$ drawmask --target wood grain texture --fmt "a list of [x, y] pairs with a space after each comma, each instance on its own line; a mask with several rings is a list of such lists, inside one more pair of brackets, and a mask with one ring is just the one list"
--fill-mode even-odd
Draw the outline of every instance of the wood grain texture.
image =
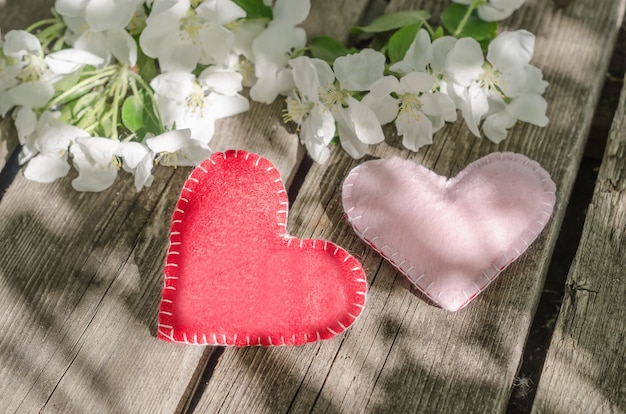
[[626, 412], [626, 377], [623, 370], [626, 365], [626, 301], [625, 271], [626, 267], [626, 88], [622, 88], [619, 109], [616, 113], [591, 204], [588, 210], [580, 244], [566, 283], [566, 292], [545, 362], [534, 403], [533, 412], [538, 413], [584, 412], [589, 413], [617, 413]]
[[16, 132], [14, 127], [13, 122], [10, 118], [6, 117], [4, 118], [0, 118], [0, 171], [4, 168], [9, 158], [18, 145], [18, 140]]
[[[152, 187], [136, 195], [130, 176], [123, 173], [111, 189], [98, 194], [76, 193], [70, 187], [71, 176], [50, 185], [32, 183], [19, 174], [0, 203], [0, 247], [4, 253], [0, 258], [0, 342], [0, 411], [39, 412], [180, 412], [185, 410], [213, 348], [191, 347], [161, 342], [155, 339], [156, 321], [171, 214], [189, 169], [175, 170], [159, 167]], [[296, 136], [281, 120], [282, 103], [278, 101], [272, 105], [252, 104], [250, 111], [239, 116], [218, 121], [218, 128], [210, 146], [217, 151], [236, 148], [259, 153], [273, 162], [286, 182], [290, 182], [304, 154]], [[312, 13], [306, 25], [322, 28], [325, 14], [322, 6]]]
[[[77, 193], [71, 189], [69, 177], [48, 186], [30, 182], [20, 173], [0, 202], [0, 328], [4, 334], [0, 337], [0, 411], [39, 412], [178, 412], [186, 406], [212, 349], [162, 343], [155, 338], [156, 321], [171, 214], [189, 169], [172, 169], [157, 166], [153, 187], [136, 194], [130, 176], [122, 172], [112, 188], [99, 194]], [[241, 148], [260, 153], [272, 160], [286, 180], [297, 167], [302, 155], [296, 136], [285, 129], [280, 118], [280, 102], [270, 106], [255, 103], [249, 112], [237, 117], [220, 121], [211, 145], [214, 150]]]
[[9, 30], [20, 29], [24, 29], [36, 21], [46, 18], [51, 17], [51, 10], [56, 0], [0, 0], [0, 28], [5, 35]]
[[[420, 162], [440, 174], [454, 175], [472, 161], [493, 151], [516, 151], [538, 161], [550, 172], [558, 187], [557, 204], [553, 218], [537, 241], [522, 258], [508, 268], [495, 283], [465, 309], [454, 314], [431, 306], [416, 298], [400, 275], [354, 235], [345, 220], [340, 201], [341, 183], [352, 167], [362, 162], [352, 160], [337, 147], [327, 164], [314, 166], [307, 176], [290, 213], [289, 229], [294, 236], [326, 238], [342, 246], [361, 259], [371, 285], [367, 305], [361, 318], [342, 336], [331, 341], [294, 348], [256, 348], [227, 350], [221, 357], [198, 406], [198, 412], [503, 412], [506, 407], [564, 212], [578, 167], [624, 7], [624, 0], [609, 1], [600, 9], [591, 1], [578, 0], [562, 10], [552, 2], [528, 1], [507, 24], [512, 28], [526, 28], [537, 35], [534, 63], [541, 68], [550, 84], [546, 96], [552, 123], [545, 129], [519, 124], [500, 146], [472, 137], [460, 121], [447, 127], [436, 135], [434, 144], [415, 155], [400, 148], [400, 139], [388, 130], [386, 143], [371, 149], [367, 159], [397, 155]], [[391, 1], [390, 10], [417, 8], [436, 9], [430, 1]]]

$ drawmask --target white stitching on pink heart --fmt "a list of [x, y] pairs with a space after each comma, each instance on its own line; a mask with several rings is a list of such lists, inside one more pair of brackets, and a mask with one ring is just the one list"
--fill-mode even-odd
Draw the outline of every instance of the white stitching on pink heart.
[[[356, 234], [386, 259], [397, 269], [407, 277], [417, 288], [434, 302], [449, 310], [457, 310], [462, 308], [494, 281], [498, 274], [521, 255], [537, 237], [550, 218], [555, 200], [555, 186], [547, 172], [537, 163], [520, 154], [510, 153], [494, 153], [475, 161], [455, 177], [448, 179], [445, 183], [445, 187], [453, 185], [469, 175], [473, 170], [496, 161], [510, 161], [521, 162], [525, 166], [530, 166], [533, 173], [540, 177], [540, 181], [544, 190], [541, 202], [542, 209], [537, 212], [537, 216], [532, 219], [529, 226], [517, 241], [512, 241], [510, 247], [494, 260], [490, 268], [481, 271], [485, 283], [478, 283], [472, 280], [473, 291], [467, 291], [463, 290], [464, 300], [450, 304], [442, 304], [439, 300], [443, 292], [430, 292], [435, 283], [430, 277], [425, 270], [418, 271], [419, 263], [411, 263], [410, 257], [404, 257], [402, 252], [387, 243], [384, 234], [371, 234], [372, 228], [366, 224], [361, 224], [365, 212], [359, 211], [356, 215], [357, 207], [353, 195], [354, 188], [357, 183], [357, 179], [362, 170], [368, 170], [368, 162], [385, 162], [385, 160], [369, 161], [354, 168], [346, 178], [343, 187], [343, 204], [345, 213]], [[403, 167], [410, 168], [422, 168], [419, 173], [437, 179], [443, 178], [432, 172], [407, 160], [403, 160]]]

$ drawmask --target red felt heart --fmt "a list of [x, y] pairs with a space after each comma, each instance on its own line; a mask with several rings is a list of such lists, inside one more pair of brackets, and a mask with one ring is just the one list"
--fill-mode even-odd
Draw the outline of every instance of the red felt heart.
[[158, 337], [163, 340], [190, 344], [240, 346], [298, 345], [332, 337], [342, 332], [353, 323], [360, 314], [365, 303], [367, 284], [361, 263], [343, 249], [328, 241], [311, 239], [298, 239], [289, 235], [286, 229], [288, 206], [287, 195], [279, 174], [271, 162], [256, 154], [233, 150], [223, 153], [216, 153], [192, 171], [183, 188], [172, 218], [170, 241], [165, 267], [165, 277], [158, 321]]

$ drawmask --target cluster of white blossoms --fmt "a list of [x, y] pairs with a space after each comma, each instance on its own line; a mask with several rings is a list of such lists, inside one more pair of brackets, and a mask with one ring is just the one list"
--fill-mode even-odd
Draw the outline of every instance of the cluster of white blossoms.
[[[470, 38], [441, 37], [432, 42], [426, 30], [420, 29], [403, 60], [389, 67], [390, 75], [384, 76], [385, 55], [370, 49], [364, 49], [354, 54], [337, 58], [333, 64], [334, 72], [325, 61], [302, 56], [290, 61], [296, 86], [287, 99], [288, 117], [301, 126], [300, 136], [312, 157], [319, 162], [325, 162], [329, 155], [328, 146], [337, 131], [342, 146], [354, 159], [364, 156], [369, 144], [378, 144], [384, 139], [381, 126], [393, 121], [404, 146], [413, 151], [432, 143], [433, 134], [443, 127], [446, 122], [455, 122], [459, 110], [471, 132], [480, 138], [480, 124], [486, 137], [497, 144], [504, 139], [509, 129], [519, 120], [539, 126], [547, 125], [547, 104], [542, 95], [547, 86], [539, 69], [529, 63], [534, 50], [534, 36], [526, 30], [500, 33], [489, 45], [486, 60], [478, 42]], [[352, 95], [366, 92], [361, 101], [356, 100]]]
[[[311, 0], [55, 0], [55, 18], [35, 24], [28, 30], [14, 30], [0, 37], [0, 116], [13, 116], [21, 147], [19, 160], [28, 179], [49, 183], [67, 175], [73, 166], [78, 174], [71, 184], [77, 191], [102, 191], [113, 184], [120, 169], [133, 174], [137, 191], [153, 182], [153, 165], [194, 166], [211, 154], [210, 144], [217, 120], [247, 111], [250, 105], [242, 90], [248, 87], [250, 100], [269, 104], [282, 95], [286, 100], [285, 118], [298, 124], [300, 140], [317, 163], [329, 158], [331, 143], [337, 140], [353, 158], [362, 158], [370, 145], [384, 141], [382, 126], [393, 121], [405, 147], [414, 151], [432, 142], [433, 134], [461, 113], [471, 132], [499, 143], [518, 120], [541, 126], [546, 125], [546, 101], [541, 97], [547, 85], [542, 79], [541, 71], [529, 63], [533, 54], [534, 36], [526, 31], [504, 32], [490, 42], [485, 56], [477, 39], [437, 34], [426, 24], [418, 30], [402, 61], [390, 62], [386, 55], [370, 48], [340, 54], [329, 61], [314, 55], [308, 47], [306, 32], [298, 26], [308, 16]], [[458, 31], [472, 12], [487, 22], [503, 19], [520, 7], [524, 0], [454, 0], [466, 12]]]

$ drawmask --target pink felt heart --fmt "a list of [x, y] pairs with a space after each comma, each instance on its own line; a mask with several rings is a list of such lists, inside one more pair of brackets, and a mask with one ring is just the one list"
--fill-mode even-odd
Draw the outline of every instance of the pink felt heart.
[[388, 260], [422, 292], [444, 309], [455, 312], [465, 306], [491, 283], [503, 269], [522, 254], [542, 231], [553, 211], [556, 188], [548, 173], [537, 163], [520, 154], [508, 153], [493, 153], [474, 162], [454, 178], [448, 179], [410, 161], [398, 158], [368, 161], [352, 170], [343, 185], [343, 206], [349, 221], [358, 235]]
[[269, 161], [255, 154], [235, 150], [214, 154], [191, 173], [184, 186], [173, 214], [158, 323], [158, 338], [168, 341], [205, 345], [245, 346], [256, 345], [298, 345], [332, 337], [349, 327], [360, 314], [365, 303], [367, 284], [361, 264], [343, 249], [327, 241], [291, 237], [286, 230], [288, 204], [286, 192], [278, 171]]

